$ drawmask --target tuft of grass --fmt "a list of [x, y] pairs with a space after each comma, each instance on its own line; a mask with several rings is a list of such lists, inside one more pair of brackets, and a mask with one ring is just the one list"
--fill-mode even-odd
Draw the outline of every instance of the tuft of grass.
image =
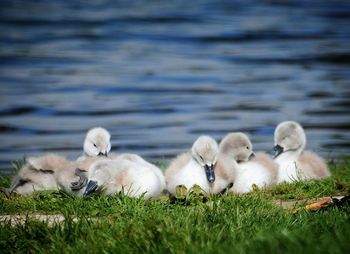
[[[0, 222], [0, 249], [6, 253], [97, 253], [257, 253], [350, 253], [350, 207], [339, 208], [335, 207], [314, 212], [301, 211], [295, 214], [274, 204], [276, 200], [290, 200], [349, 194], [350, 188], [350, 160], [344, 160], [331, 165], [332, 177], [319, 181], [310, 181], [279, 185], [267, 190], [257, 190], [245, 195], [224, 194], [216, 196], [204, 195], [195, 191], [179, 198], [162, 197], [158, 200], [137, 199], [119, 195], [111, 197], [95, 196], [84, 198], [71, 196], [66, 193], [49, 191], [38, 192], [31, 196], [22, 196], [16, 195], [9, 199], [4, 195], [0, 195], [0, 214], [21, 214], [27, 217], [24, 223], [15, 225], [8, 222]], [[61, 214], [66, 219], [61, 223], [40, 222], [32, 218], [30, 214]], [[8, 177], [0, 177], [1, 187], [8, 187], [9, 183]]]

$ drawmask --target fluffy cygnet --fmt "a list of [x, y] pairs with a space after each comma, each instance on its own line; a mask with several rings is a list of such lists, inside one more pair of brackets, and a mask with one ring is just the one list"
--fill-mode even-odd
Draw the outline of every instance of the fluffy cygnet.
[[277, 166], [268, 155], [261, 153], [254, 155], [252, 148], [252, 145], [247, 135], [243, 133], [238, 132], [229, 134], [220, 142], [220, 158], [225, 158], [224, 163], [229, 163], [234, 173], [233, 187], [228, 191], [239, 193], [245, 193], [251, 191], [254, 185], [261, 188], [269, 186], [275, 183], [275, 181], [277, 170]]
[[86, 187], [85, 194], [89, 194], [95, 191], [98, 187], [102, 187], [104, 195], [112, 195], [120, 193], [133, 197], [139, 197], [143, 195], [146, 199], [159, 197], [165, 186], [164, 176], [163, 175], [159, 168], [143, 159], [139, 156], [134, 154], [125, 154], [119, 156], [113, 160], [102, 160], [94, 163], [89, 170], [89, 181]]
[[286, 121], [281, 123], [276, 127], [274, 137], [275, 146], [274, 149], [275, 150], [274, 161], [279, 165], [279, 169], [277, 179], [277, 183], [285, 182], [289, 182], [308, 179], [319, 179], [330, 176], [331, 174], [326, 164], [322, 158], [309, 151], [304, 151], [306, 143], [306, 135], [301, 125], [293, 121]]
[[[84, 181], [75, 173], [79, 169], [87, 171], [92, 163], [103, 158], [99, 157], [95, 157], [87, 158], [80, 162], [70, 161], [61, 156], [53, 154], [47, 154], [47, 155], [36, 157], [30, 157], [26, 159], [26, 163], [21, 168], [16, 176], [13, 180], [10, 187], [7, 191], [8, 196], [13, 192], [20, 194], [31, 194], [35, 191], [44, 190], [57, 190], [61, 189], [78, 195], [82, 194], [84, 185], [86, 185], [86, 180]], [[78, 182], [82, 180], [83, 185], [72, 188], [72, 182]]]
[[58, 166], [66, 166], [71, 167], [71, 162], [60, 156], [52, 154], [47, 155], [38, 157], [30, 157], [26, 159], [26, 162], [19, 171], [13, 180], [10, 187], [7, 191], [8, 194], [15, 192], [19, 194], [31, 194], [35, 191], [42, 190], [57, 190], [58, 188], [56, 177], [57, 172], [56, 171]]
[[85, 159], [87, 157], [104, 156], [108, 157], [107, 156], [111, 149], [111, 145], [110, 140], [111, 136], [109, 132], [105, 129], [101, 127], [98, 127], [91, 129], [87, 132], [84, 143], [84, 153], [80, 158], [79, 156], [78, 161], [81, 160]]
[[171, 194], [176, 195], [176, 186], [182, 185], [189, 189], [195, 185], [199, 185], [205, 192], [210, 192], [210, 184], [214, 182], [216, 177], [215, 174], [215, 169], [218, 153], [218, 145], [215, 140], [208, 136], [200, 136], [193, 144], [191, 151], [180, 155], [173, 161], [171, 163], [165, 172], [165, 177], [167, 189]]
[[[109, 153], [111, 149], [111, 145], [110, 140], [111, 136], [109, 132], [105, 129], [101, 127], [96, 127], [89, 130], [86, 135], [84, 142], [84, 154], [77, 159], [77, 162], [83, 163], [86, 159], [87, 164], [91, 164], [89, 158], [104, 157], [108, 156], [111, 158], [115, 158], [116, 156], [115, 154], [111, 155]], [[79, 177], [79, 180], [71, 183], [71, 190], [76, 191], [81, 190], [86, 184], [87, 178], [87, 174], [88, 166], [84, 170], [79, 166], [75, 172], [75, 175]]]

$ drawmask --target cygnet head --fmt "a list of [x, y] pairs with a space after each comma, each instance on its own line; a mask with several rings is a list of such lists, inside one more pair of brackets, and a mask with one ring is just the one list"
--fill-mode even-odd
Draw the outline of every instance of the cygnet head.
[[275, 158], [281, 154], [288, 151], [302, 151], [304, 148], [306, 144], [306, 138], [305, 133], [303, 129], [299, 123], [292, 121], [286, 121], [281, 123], [276, 127], [274, 135], [274, 158]]
[[225, 136], [220, 143], [220, 153], [234, 160], [238, 163], [247, 161], [251, 159], [255, 156], [252, 150], [252, 144], [249, 139], [249, 137], [245, 134], [241, 132], [237, 132], [233, 133], [230, 133]]
[[200, 136], [194, 143], [191, 150], [192, 150], [192, 156], [194, 159], [205, 171], [208, 182], [212, 183], [213, 182], [215, 181], [215, 172], [214, 172], [217, 160], [217, 156], [219, 151], [217, 142], [212, 138], [208, 136]]
[[84, 143], [84, 153], [88, 156], [101, 156], [99, 155], [107, 156], [111, 148], [110, 137], [111, 137], [109, 132], [105, 129], [101, 127], [95, 127], [97, 128], [90, 129], [87, 133]]

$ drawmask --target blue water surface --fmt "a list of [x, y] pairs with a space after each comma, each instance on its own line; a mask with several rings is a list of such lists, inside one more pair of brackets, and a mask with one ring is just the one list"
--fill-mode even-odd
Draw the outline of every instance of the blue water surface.
[[81, 154], [84, 136], [89, 127], [102, 126], [111, 131], [113, 150], [117, 152], [134, 152], [152, 161], [168, 161], [191, 146], [192, 142], [201, 134], [209, 134], [219, 141], [229, 131], [243, 131], [249, 134], [256, 150], [272, 151], [274, 127], [282, 120], [297, 120], [305, 127], [308, 140], [307, 147], [329, 158], [350, 154], [350, 1], [203, 1], [119, 1], [97, 0], [87, 1], [17, 0], [1, 0], [0, 5], [0, 174], [8, 174], [12, 169], [10, 162], [29, 156], [52, 152], [75, 158]]

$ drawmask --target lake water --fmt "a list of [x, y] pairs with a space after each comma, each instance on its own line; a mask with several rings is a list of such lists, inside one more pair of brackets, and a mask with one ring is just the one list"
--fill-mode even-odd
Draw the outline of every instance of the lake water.
[[289, 119], [299, 121], [306, 129], [309, 148], [327, 157], [333, 158], [350, 153], [350, 1], [344, 1], [189, 1], [109, 1], [105, 0], [81, 1], [29, 1], [1, 0], [0, 5], [0, 174], [7, 174], [12, 171], [11, 161], [48, 152], [66, 155], [73, 159], [81, 154], [83, 141], [86, 131], [93, 126], [104, 126], [112, 133], [112, 149], [117, 152], [135, 152], [152, 161], [167, 161], [188, 148], [200, 134], [209, 134], [219, 141], [229, 131], [243, 131], [249, 134], [256, 150], [271, 151], [273, 146], [273, 131], [278, 122]]

